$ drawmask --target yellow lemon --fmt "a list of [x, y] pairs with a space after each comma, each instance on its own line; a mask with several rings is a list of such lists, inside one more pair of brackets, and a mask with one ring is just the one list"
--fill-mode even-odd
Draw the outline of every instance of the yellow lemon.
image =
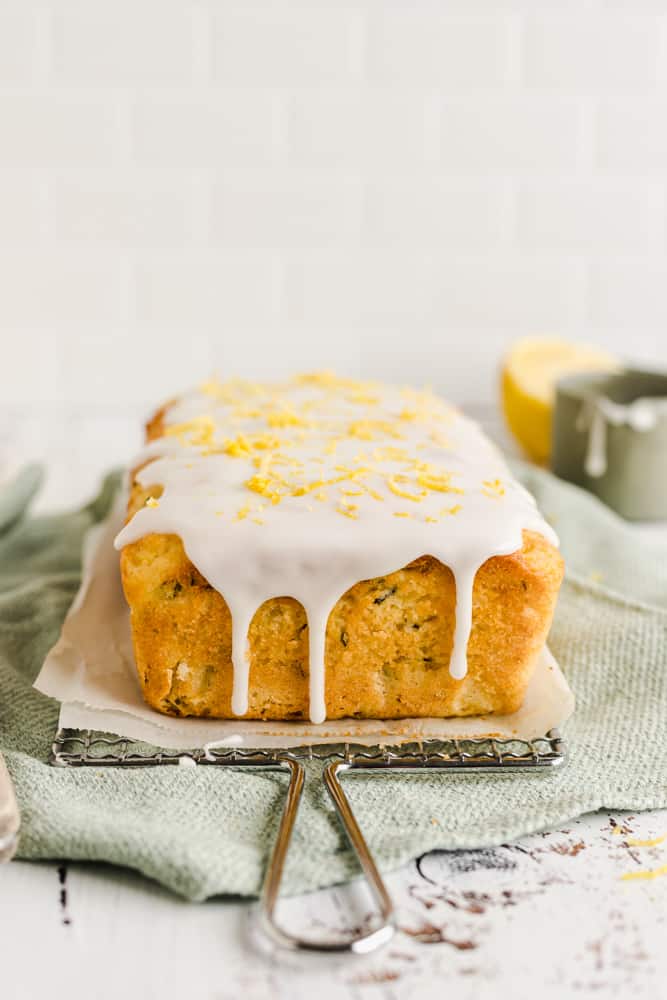
[[508, 426], [528, 456], [536, 462], [547, 463], [551, 449], [551, 429], [556, 383], [561, 377], [582, 372], [619, 370], [620, 362], [607, 352], [585, 345], [571, 343], [555, 338], [533, 337], [521, 339], [512, 345], [502, 364], [502, 407]]

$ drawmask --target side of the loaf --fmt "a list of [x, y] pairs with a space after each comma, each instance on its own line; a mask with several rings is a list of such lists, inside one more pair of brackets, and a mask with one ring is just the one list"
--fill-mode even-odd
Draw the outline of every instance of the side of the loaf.
[[[491, 558], [478, 570], [473, 591], [473, 626], [468, 648], [468, 673], [462, 680], [453, 679], [448, 670], [455, 622], [455, 583], [449, 568], [427, 555], [388, 576], [358, 583], [343, 595], [330, 614], [326, 636], [326, 706], [328, 719], [347, 717], [370, 718], [437, 717], [513, 712], [520, 706], [536, 660], [550, 626], [564, 567], [558, 551], [539, 534], [525, 532], [523, 547], [514, 554]], [[232, 719], [231, 615], [223, 596], [213, 589], [190, 562], [178, 537], [153, 534], [125, 547], [121, 559], [123, 585], [130, 608], [134, 648], [139, 679], [147, 702], [162, 713]], [[265, 602], [257, 611], [249, 632], [250, 679], [248, 719], [308, 719], [308, 625], [302, 605], [287, 596]], [[135, 486], [130, 510], [143, 503], [147, 492]]]

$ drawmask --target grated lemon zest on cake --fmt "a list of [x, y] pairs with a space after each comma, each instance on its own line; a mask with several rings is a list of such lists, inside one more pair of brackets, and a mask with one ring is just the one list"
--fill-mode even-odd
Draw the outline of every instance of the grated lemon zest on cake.
[[184, 444], [188, 444], [196, 446], [208, 446], [212, 444], [216, 427], [214, 420], [208, 415], [200, 415], [182, 423], [168, 426], [165, 431], [165, 436], [175, 436]]
[[444, 508], [440, 511], [441, 515], [456, 515], [462, 508], [462, 504], [457, 504], [449, 508]]
[[358, 505], [348, 503], [341, 501], [336, 507], [337, 512], [351, 519], [358, 519]]
[[[221, 383], [216, 376], [200, 386], [202, 395], [215, 402], [211, 410], [165, 428], [164, 433], [204, 456], [223, 456], [246, 462], [251, 474], [243, 480], [244, 488], [275, 505], [284, 501], [297, 502], [308, 497], [323, 503], [328, 501], [328, 487], [337, 486], [340, 498], [362, 498], [365, 510], [369, 502], [383, 503], [390, 494], [418, 504], [435, 494], [464, 494], [453, 481], [454, 473], [438, 463], [421, 460], [421, 452], [433, 446], [450, 447], [446, 437], [432, 427], [434, 422], [447, 423], [456, 412], [427, 390], [403, 389], [399, 396], [404, 405], [373, 413], [380, 400], [376, 384], [340, 377], [326, 370], [267, 385], [234, 379]], [[223, 437], [214, 418], [218, 403], [226, 407], [226, 426], [248, 418], [258, 421], [257, 429]], [[359, 452], [345, 464], [333, 464], [340, 446], [354, 440], [376, 442], [371, 452]], [[423, 435], [407, 449], [399, 444], [407, 423], [424, 426]], [[496, 500], [506, 491], [499, 479], [482, 481], [481, 492]], [[334, 507], [342, 515], [355, 519], [361, 514], [359, 506], [342, 499]], [[461, 504], [430, 513], [423, 520], [437, 524], [442, 516], [457, 514]], [[248, 504], [237, 511], [236, 520], [244, 520], [254, 508]], [[308, 458], [303, 462], [293, 454], [296, 447], [306, 447]], [[407, 511], [395, 511], [394, 516], [404, 518], [413, 516]], [[315, 471], [320, 475], [308, 476], [308, 470]], [[295, 397], [293, 387], [301, 387]]]
[[481, 492], [486, 496], [493, 499], [498, 499], [506, 494], [505, 488], [499, 479], [491, 480], [483, 480], [483, 488]]
[[464, 490], [451, 484], [451, 474], [447, 473], [437, 473], [430, 471], [427, 468], [417, 473], [417, 484], [429, 490], [438, 492], [463, 494]]
[[290, 408], [285, 406], [285, 408], [272, 411], [267, 414], [266, 420], [269, 427], [278, 428], [286, 428], [296, 426], [307, 427], [307, 422]]
[[362, 440], [372, 441], [382, 437], [388, 437], [398, 439], [403, 437], [401, 431], [388, 421], [362, 419], [349, 425], [347, 434], [350, 436]]
[[416, 502], [421, 502], [427, 495], [427, 490], [422, 490], [417, 494], [413, 493], [399, 485], [399, 482], [406, 479], [408, 477], [398, 476], [388, 476], [386, 482], [391, 492], [400, 497], [406, 499]]

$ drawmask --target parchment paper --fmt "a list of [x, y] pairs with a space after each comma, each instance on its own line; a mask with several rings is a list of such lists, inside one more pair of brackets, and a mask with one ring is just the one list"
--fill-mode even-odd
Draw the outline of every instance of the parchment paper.
[[522, 708], [510, 716], [482, 716], [456, 719], [338, 720], [317, 725], [301, 722], [257, 722], [168, 717], [156, 712], [143, 702], [133, 657], [128, 610], [121, 587], [118, 558], [112, 542], [123, 521], [127, 498], [121, 493], [108, 519], [90, 531], [84, 548], [82, 584], [64, 623], [59, 641], [50, 651], [35, 684], [36, 689], [61, 701], [60, 727], [97, 730], [144, 741], [164, 748], [195, 749], [210, 743], [253, 748], [278, 747], [351, 741], [367, 745], [394, 745], [417, 739], [486, 737], [533, 739], [565, 721], [573, 711], [574, 697], [558, 665], [546, 647], [542, 651]]

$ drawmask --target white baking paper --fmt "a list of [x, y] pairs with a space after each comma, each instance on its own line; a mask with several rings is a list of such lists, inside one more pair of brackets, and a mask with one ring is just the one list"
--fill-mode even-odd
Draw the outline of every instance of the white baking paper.
[[279, 747], [351, 741], [367, 745], [394, 745], [419, 739], [475, 738], [486, 737], [532, 739], [561, 724], [573, 712], [574, 696], [548, 648], [543, 648], [522, 708], [511, 716], [483, 716], [453, 719], [337, 720], [317, 725], [301, 722], [263, 722], [167, 717], [153, 710], [143, 701], [133, 657], [128, 610], [121, 587], [118, 556], [112, 542], [123, 522], [127, 499], [121, 495], [107, 520], [90, 531], [85, 543], [82, 584], [65, 621], [60, 638], [48, 655], [35, 684], [36, 689], [61, 701], [60, 727], [97, 730], [147, 742], [164, 748], [195, 749], [211, 743], [252, 748]]

